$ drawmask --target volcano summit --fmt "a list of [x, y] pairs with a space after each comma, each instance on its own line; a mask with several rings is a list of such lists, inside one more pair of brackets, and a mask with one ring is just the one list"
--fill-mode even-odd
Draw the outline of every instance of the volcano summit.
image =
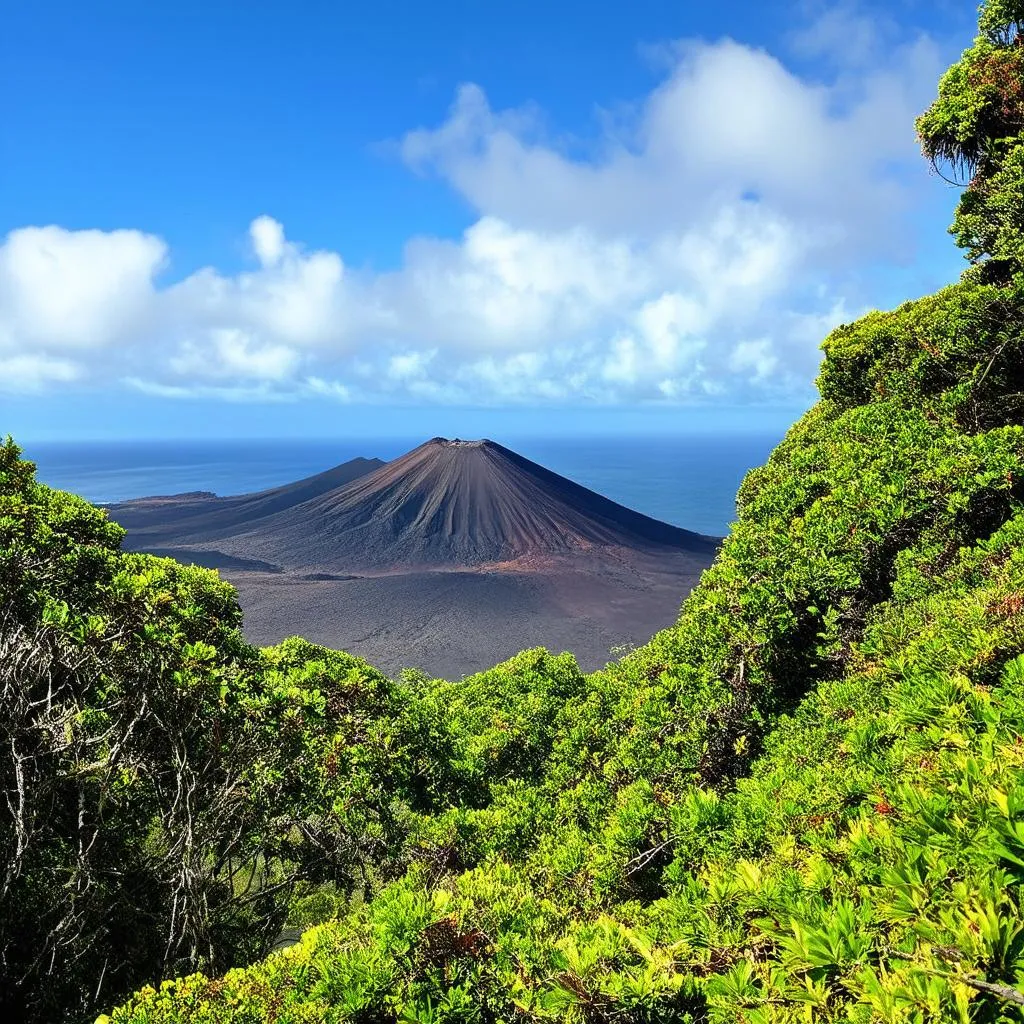
[[713, 557], [719, 541], [651, 519], [554, 473], [493, 441], [434, 438], [390, 463], [359, 459], [294, 485], [240, 498], [190, 495], [128, 502], [111, 507], [111, 516], [128, 529], [127, 546], [218, 567], [239, 589], [248, 635], [257, 642], [272, 642], [292, 633], [359, 653], [387, 670], [413, 664], [449, 676], [474, 671], [529, 645], [573, 649], [586, 668], [603, 664], [612, 645], [642, 640], [674, 619], [680, 602]]

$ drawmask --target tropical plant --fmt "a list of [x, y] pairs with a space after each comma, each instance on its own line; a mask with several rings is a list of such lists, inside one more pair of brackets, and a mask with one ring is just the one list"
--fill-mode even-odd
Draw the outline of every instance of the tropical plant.
[[[354, 659], [294, 641], [262, 654], [244, 647], [230, 595], [212, 576], [116, 552], [116, 536], [100, 514], [73, 499], [39, 490], [11, 445], [5, 450], [2, 571], [14, 628], [33, 638], [24, 662], [35, 697], [14, 717], [16, 736], [32, 736], [52, 661], [98, 680], [73, 712], [93, 730], [38, 729], [40, 792], [52, 792], [31, 867], [16, 877], [29, 906], [44, 908], [41, 879], [79, 870], [75, 807], [86, 806], [85, 821], [126, 821], [120, 864], [135, 865], [169, 908], [183, 862], [211, 895], [224, 873], [180, 853], [184, 819], [148, 789], [183, 734], [190, 749], [207, 750], [204, 727], [217, 723], [249, 763], [231, 775], [200, 772], [199, 823], [207, 807], [242, 827], [251, 903], [207, 895], [206, 927], [186, 930], [189, 938], [281, 921], [292, 892], [291, 921], [314, 923], [295, 946], [220, 975], [217, 946], [174, 963], [210, 962], [139, 990], [103, 1021], [118, 1024], [209, 1024], [231, 1021], [582, 1022], [1018, 1022], [1024, 1009], [1024, 379], [1020, 169], [1024, 164], [1024, 4], [990, 0], [981, 9], [979, 38], [942, 80], [937, 101], [917, 124], [925, 152], [940, 168], [971, 174], [953, 229], [973, 265], [959, 285], [835, 330], [825, 341], [819, 402], [742, 486], [730, 535], [673, 626], [599, 672], [583, 676], [570, 658], [531, 650], [483, 674], [451, 683], [411, 673], [392, 683]], [[117, 749], [135, 752], [137, 729], [153, 767], [115, 787], [106, 719], [126, 686], [199, 715], [179, 724], [142, 718]], [[114, 947], [96, 928], [83, 930], [51, 1009], [97, 975]], [[170, 961], [142, 951], [113, 963], [120, 985]], [[74, 771], [99, 759], [99, 784], [90, 790]], [[18, 824], [10, 829], [5, 864], [20, 855]], [[223, 943], [241, 961], [250, 954], [237, 936]], [[6, 788], [17, 795], [17, 745]], [[240, 805], [220, 797], [230, 783]]]

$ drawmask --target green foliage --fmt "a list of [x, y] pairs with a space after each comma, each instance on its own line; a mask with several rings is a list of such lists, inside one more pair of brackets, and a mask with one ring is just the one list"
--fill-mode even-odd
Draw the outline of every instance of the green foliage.
[[1024, 728], [1024, 435], [1016, 400], [1020, 292], [965, 282], [937, 295], [837, 330], [826, 342], [820, 402], [742, 485], [734, 530], [672, 627], [607, 669], [583, 678], [570, 660], [533, 651], [457, 684], [410, 676], [400, 686], [417, 775], [430, 779], [406, 816], [405, 874], [308, 934], [299, 947], [219, 980], [185, 979], [188, 997], [144, 992], [113, 1014], [114, 1024], [252, 1019], [491, 1021], [591, 1020], [745, 1022], [1015, 1020], [1024, 994], [1024, 927], [1019, 898], [1024, 859], [1021, 732]]
[[0, 806], [0, 1004], [5, 1016], [27, 1021], [60, 1018], [121, 995], [148, 977], [200, 967], [217, 970], [265, 954], [286, 917], [294, 883], [324, 883], [348, 897], [403, 867], [403, 807], [417, 799], [410, 750], [423, 740], [408, 724], [399, 687], [357, 659], [294, 639], [261, 653], [244, 643], [234, 590], [210, 571], [117, 549], [123, 533], [99, 509], [35, 483], [32, 468], [9, 441], [0, 447], [0, 751], [0, 776], [6, 799]]
[[[584, 676], [571, 658], [533, 650], [457, 683], [410, 673], [390, 682], [357, 659], [294, 639], [260, 653], [243, 644], [232, 593], [211, 574], [117, 551], [119, 532], [84, 502], [40, 488], [12, 444], [0, 449], [0, 581], [10, 598], [0, 643], [32, 642], [0, 664], [10, 703], [8, 793], [26, 764], [35, 772], [31, 843], [12, 803], [0, 839], [10, 888], [0, 922], [8, 1005], [41, 1018], [87, 1009], [97, 976], [112, 994], [145, 977], [180, 976], [138, 991], [103, 1024], [212, 1024], [216, 1022], [686, 1022], [720, 1024], [1003, 1022], [1021, 1020], [1024, 1003], [1024, 380], [1024, 291], [1020, 247], [1024, 190], [1024, 4], [990, 0], [981, 7], [979, 39], [941, 80], [938, 100], [917, 124], [926, 155], [972, 173], [953, 231], [977, 266], [960, 284], [888, 313], [875, 312], [829, 335], [819, 383], [822, 398], [742, 486], [731, 535], [670, 628], [600, 672]], [[311, 926], [297, 945], [258, 960], [278, 925]], [[43, 687], [59, 678], [60, 716], [52, 718]], [[81, 858], [83, 819], [98, 855]], [[170, 797], [184, 779], [190, 815]], [[46, 894], [67, 891], [53, 918]]]
[[1024, 4], [1019, 0], [988, 0], [982, 6], [979, 13], [979, 28], [982, 36], [995, 44], [1006, 46], [1013, 43], [1024, 27]]
[[1021, 337], [1024, 326], [1024, 313], [1018, 291], [974, 284], [951, 286], [932, 296], [905, 304], [892, 312], [873, 312], [854, 324], [837, 327], [824, 342], [826, 357], [818, 382], [822, 396], [839, 410], [885, 401], [907, 407], [936, 422], [952, 414], [960, 427], [971, 431], [1020, 422], [1024, 413]]
[[[841, 668], [816, 682], [788, 713], [775, 717], [749, 772], [725, 793], [688, 783], [632, 781], [603, 793], [560, 775], [555, 745], [543, 789], [553, 796], [552, 776], [576, 799], [574, 820], [541, 812], [539, 843], [511, 859], [494, 848], [476, 868], [454, 870], [427, 861], [339, 920], [307, 932], [299, 946], [217, 980], [193, 975], [159, 991], [145, 990], [113, 1014], [112, 1021], [139, 1024], [248, 1020], [385, 1020], [490, 1021], [623, 1019], [653, 1021], [1007, 1021], [1019, 1019], [1014, 999], [1024, 982], [1024, 926], [1018, 889], [1024, 876], [1024, 748], [1024, 547], [1024, 511], [1013, 505], [1004, 523], [973, 544], [964, 544], [924, 588], [909, 586], [919, 570], [911, 560], [895, 569], [894, 583], [915, 591], [916, 597], [875, 601]], [[638, 892], [627, 880], [637, 852], [657, 866], [658, 892]], [[522, 792], [497, 786], [488, 813], [517, 815]], [[495, 713], [487, 698], [504, 699], [487, 686], [472, 718], [485, 736]], [[588, 702], [581, 693], [565, 704], [564, 729]]]
[[979, 37], [940, 81], [938, 98], [916, 124], [924, 153], [936, 167], [946, 163], [957, 173], [971, 176], [958, 208], [951, 231], [973, 266], [972, 276], [977, 280], [1007, 282], [1023, 270], [1021, 244], [1021, 201], [1024, 196], [1024, 35], [1024, 7], [1016, 0], [986, 0], [980, 11]]

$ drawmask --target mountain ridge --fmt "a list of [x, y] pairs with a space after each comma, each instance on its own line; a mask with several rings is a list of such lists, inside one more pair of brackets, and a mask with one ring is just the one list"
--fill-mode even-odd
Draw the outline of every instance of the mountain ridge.
[[261, 491], [223, 497], [208, 491], [196, 491], [179, 494], [147, 496], [106, 505], [108, 512], [135, 538], [166, 531], [169, 517], [179, 526], [178, 533], [181, 537], [195, 536], [210, 539], [248, 520], [259, 519], [306, 501], [385, 465], [381, 459], [358, 457], [324, 471], [290, 483]]
[[[171, 504], [147, 504], [145, 499], [111, 510], [129, 530], [129, 544], [209, 550], [212, 544], [226, 556], [294, 570], [329, 572], [376, 572], [479, 567], [616, 552], [628, 561], [631, 553], [686, 552], [710, 558], [719, 541], [638, 513], [558, 474], [489, 439], [468, 440], [434, 437], [395, 460], [366, 469], [333, 487], [323, 486], [329, 473], [314, 477], [296, 501], [300, 483], [282, 489], [282, 499], [269, 492], [239, 501], [210, 517], [186, 508], [184, 516]], [[140, 517], [146, 521], [144, 532], [131, 532]]]

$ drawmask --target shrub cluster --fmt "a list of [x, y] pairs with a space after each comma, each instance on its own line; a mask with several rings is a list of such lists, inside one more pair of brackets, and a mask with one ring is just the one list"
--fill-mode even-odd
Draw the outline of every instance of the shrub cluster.
[[[819, 402], [740, 488], [732, 533], [671, 627], [605, 670], [584, 676], [570, 656], [529, 650], [487, 672], [453, 683], [410, 672], [392, 682], [357, 659], [296, 640], [259, 652], [244, 644], [231, 590], [206, 571], [118, 551], [119, 531], [82, 501], [40, 487], [12, 444], [0, 450], [0, 683], [11, 712], [0, 724], [5, 805], [0, 805], [2, 1008], [31, 1020], [59, 1019], [122, 1000], [102, 1024], [182, 1024], [340, 1022], [490, 1024], [552, 1020], [772, 1024], [1020, 1021], [1024, 1007], [1024, 386], [1024, 268], [1020, 256], [1024, 136], [1024, 6], [1017, 0], [987, 0], [978, 39], [941, 81], [938, 100], [917, 124], [928, 157], [971, 175], [953, 230], [973, 265], [959, 285], [835, 330], [825, 342]], [[264, 956], [284, 924], [306, 929], [296, 946]]]

